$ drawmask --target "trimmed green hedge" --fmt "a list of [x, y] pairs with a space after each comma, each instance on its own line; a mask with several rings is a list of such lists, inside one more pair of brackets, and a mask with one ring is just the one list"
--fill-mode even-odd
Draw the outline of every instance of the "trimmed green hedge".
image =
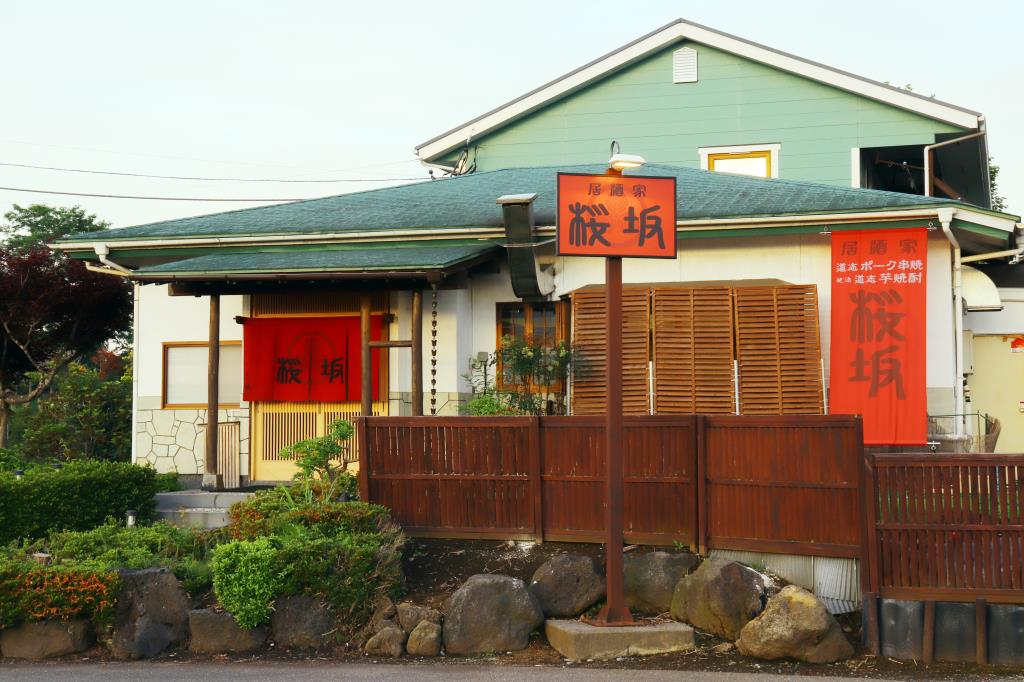
[[67, 463], [59, 470], [41, 467], [29, 469], [20, 482], [10, 473], [0, 474], [0, 545], [20, 538], [37, 539], [57, 530], [87, 530], [104, 524], [108, 517], [123, 519], [127, 510], [136, 510], [140, 524], [152, 520], [155, 508], [156, 477], [152, 469], [121, 462], [80, 461]]

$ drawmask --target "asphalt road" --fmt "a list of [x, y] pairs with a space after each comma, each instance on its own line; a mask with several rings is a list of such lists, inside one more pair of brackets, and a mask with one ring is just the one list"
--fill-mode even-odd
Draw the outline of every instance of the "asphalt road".
[[[291, 663], [82, 663], [71, 665], [49, 664], [0, 665], [0, 680], [80, 682], [109, 682], [117, 680], [164, 682], [187, 680], [218, 682], [255, 682], [263, 680], [306, 682], [323, 682], [333, 680], [361, 682], [375, 682], [379, 680], [418, 680], [445, 682], [460, 682], [466, 680], [487, 680], [491, 682], [607, 682], [642, 678], [643, 682], [681, 681], [690, 682], [781, 682], [784, 678], [778, 675], [712, 672], [543, 667], [527, 667], [484, 665], [480, 666], [466, 665], [453, 666], [419, 665]], [[851, 679], [835, 677], [811, 677], [816, 682]]]

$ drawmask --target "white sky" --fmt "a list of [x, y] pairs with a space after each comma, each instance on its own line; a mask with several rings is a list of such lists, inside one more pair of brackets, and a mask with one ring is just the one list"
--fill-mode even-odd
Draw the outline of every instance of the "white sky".
[[[983, 112], [988, 119], [991, 152], [1002, 169], [999, 184], [1011, 211], [1024, 212], [1024, 83], [1021, 44], [1024, 4], [1007, 0], [964, 5], [960, 2], [750, 2], [580, 1], [450, 2], [423, 0], [412, 2], [261, 2], [257, 1], [61, 2], [4, 0], [0, 12], [0, 162], [169, 175], [265, 178], [424, 178], [427, 170], [414, 161], [413, 146], [681, 16], [813, 60], [895, 85], [912, 84], [915, 91]], [[200, 197], [316, 197], [397, 183], [278, 184], [177, 181], [73, 174], [0, 166], [0, 186], [99, 193]], [[241, 208], [258, 204], [145, 201], [50, 196], [0, 190], [0, 212], [14, 203], [77, 204], [118, 226]]]

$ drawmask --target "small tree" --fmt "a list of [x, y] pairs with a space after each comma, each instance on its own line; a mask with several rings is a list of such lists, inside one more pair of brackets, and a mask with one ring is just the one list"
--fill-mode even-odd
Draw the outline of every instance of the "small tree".
[[294, 458], [298, 471], [295, 475], [295, 479], [303, 484], [306, 501], [311, 503], [314, 497], [319, 497], [321, 502], [329, 501], [350, 484], [345, 456], [351, 446], [349, 442], [354, 434], [353, 426], [347, 420], [338, 420], [329, 426], [327, 435], [321, 437], [300, 441], [281, 449], [280, 453], [283, 458]]
[[7, 426], [14, 407], [30, 404], [48, 390], [59, 373], [71, 363], [92, 353], [118, 333], [130, 327], [130, 287], [123, 279], [87, 270], [84, 264], [49, 249], [42, 241], [79, 232], [106, 229], [106, 224], [76, 207], [68, 209], [34, 205], [27, 208], [16, 206], [4, 216], [10, 222], [0, 227], [0, 350], [0, 448], [7, 445]]

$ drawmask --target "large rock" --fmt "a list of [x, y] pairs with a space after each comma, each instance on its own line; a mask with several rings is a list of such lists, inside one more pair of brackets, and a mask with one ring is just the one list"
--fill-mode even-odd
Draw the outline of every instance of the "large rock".
[[204, 653], [243, 653], [258, 649], [265, 643], [268, 628], [262, 626], [247, 630], [241, 628], [230, 613], [214, 611], [210, 609], [192, 610], [189, 615], [190, 642], [189, 647], [193, 652]]
[[406, 644], [406, 650], [411, 655], [433, 657], [439, 655], [442, 643], [442, 627], [437, 623], [422, 619], [415, 627], [409, 635]]
[[791, 658], [813, 663], [829, 663], [848, 658], [853, 655], [853, 649], [836, 620], [813, 594], [795, 585], [789, 585], [769, 600], [763, 612], [744, 626], [736, 643], [738, 650], [745, 655], [770, 660], [782, 658]]
[[635, 611], [655, 615], [668, 612], [671, 606], [674, 591], [681, 578], [692, 571], [701, 562], [697, 556], [687, 553], [672, 553], [658, 551], [640, 555], [627, 555], [623, 561], [624, 593], [626, 606]]
[[136, 659], [152, 657], [162, 652], [169, 646], [184, 641], [188, 630], [188, 622], [191, 603], [180, 582], [168, 569], [159, 568], [121, 572], [122, 583], [115, 614], [111, 646], [113, 655], [119, 659]]
[[407, 633], [411, 633], [421, 622], [425, 621], [439, 625], [441, 622], [441, 614], [438, 610], [428, 607], [418, 606], [409, 602], [403, 602], [398, 605], [396, 609], [398, 622], [401, 628]]
[[590, 557], [573, 554], [561, 554], [551, 558], [539, 567], [534, 573], [529, 587], [530, 591], [537, 600], [546, 616], [559, 618], [576, 617], [605, 596], [605, 579]]
[[86, 650], [94, 641], [94, 634], [91, 624], [84, 620], [73, 620], [68, 622], [50, 621], [32, 622], [0, 631], [0, 651], [4, 657], [35, 660], [61, 656]]
[[465, 654], [524, 649], [528, 644], [530, 633], [544, 622], [543, 611], [522, 580], [501, 575], [478, 574], [471, 577], [450, 597], [447, 605], [443, 635], [445, 649], [448, 654]]
[[364, 649], [367, 653], [397, 657], [402, 656], [407, 635], [401, 628], [395, 627], [387, 627], [382, 629], [371, 637], [365, 644]]
[[734, 641], [744, 626], [763, 610], [767, 581], [765, 576], [750, 568], [722, 558], [711, 558], [702, 563], [698, 569], [680, 580], [673, 594], [671, 605], [671, 616], [677, 620], [683, 621], [709, 633]]
[[330, 608], [319, 599], [311, 596], [298, 595], [278, 598], [275, 602], [275, 609], [271, 618], [271, 638], [279, 646], [289, 648], [317, 648], [323, 645], [325, 636], [335, 628], [335, 619]]

